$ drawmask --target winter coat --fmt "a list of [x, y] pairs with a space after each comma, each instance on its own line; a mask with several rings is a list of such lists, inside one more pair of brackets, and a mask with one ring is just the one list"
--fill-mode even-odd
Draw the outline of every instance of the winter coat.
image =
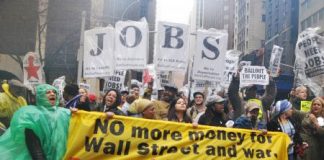
[[322, 160], [324, 159], [323, 154], [323, 145], [320, 144], [322, 138], [324, 138], [324, 128], [321, 128], [317, 130], [314, 125], [309, 119], [309, 112], [302, 121], [301, 126], [301, 136], [305, 142], [307, 142], [309, 146], [307, 150], [306, 149], [305, 154], [302, 158], [302, 159], [309, 160]]

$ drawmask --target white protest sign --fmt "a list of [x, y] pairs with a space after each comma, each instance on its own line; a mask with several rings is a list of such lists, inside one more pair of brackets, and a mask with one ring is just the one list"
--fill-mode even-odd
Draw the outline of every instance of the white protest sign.
[[196, 80], [200, 80], [215, 81], [219, 82], [222, 81], [223, 76], [225, 68], [225, 55], [227, 46], [228, 36], [227, 31], [211, 30], [197, 30], [197, 51], [194, 56], [193, 71], [192, 77]]
[[241, 86], [256, 85], [268, 85], [269, 83], [269, 76], [267, 72], [267, 69], [263, 66], [243, 66], [242, 70], [240, 73], [240, 84]]
[[142, 21], [118, 21], [115, 26], [116, 26], [115, 31], [115, 46], [116, 70], [139, 69], [145, 69], [147, 63], [148, 51], [148, 25], [145, 19], [140, 20]]
[[39, 58], [39, 55], [33, 52], [28, 52], [25, 56], [23, 60], [23, 65], [24, 81], [24, 85], [28, 86], [32, 86], [37, 84], [41, 84], [43, 81], [43, 77], [42, 73], [43, 68]]
[[280, 64], [281, 59], [283, 51], [283, 48], [276, 45], [274, 45], [272, 51], [269, 65], [270, 75], [270, 76], [274, 77], [278, 77], [279, 76]]
[[242, 52], [240, 51], [234, 50], [230, 50], [226, 52], [225, 59], [225, 67], [224, 78], [222, 82], [223, 85], [228, 87], [230, 83], [232, 80], [233, 75], [235, 75], [237, 73], [238, 69], [238, 65], [240, 56]]
[[110, 89], [122, 90], [123, 88], [124, 83], [125, 79], [126, 71], [119, 71], [115, 70], [113, 75], [106, 78], [105, 77], [105, 82], [103, 90], [105, 91], [103, 92], [105, 92]]
[[169, 73], [168, 72], [160, 71], [158, 75], [157, 74], [159, 81], [160, 79], [160, 83], [161, 87], [163, 87], [169, 84], [170, 82], [169, 78], [170, 80]]
[[155, 46], [155, 52], [154, 61], [157, 70], [164, 71], [181, 71], [186, 72], [187, 67], [188, 63], [189, 49], [189, 26], [184, 24], [171, 23], [167, 22], [158, 22], [157, 36]]
[[104, 28], [95, 28], [84, 32], [84, 67], [83, 69], [84, 73], [84, 77], [89, 78], [101, 77], [105, 77], [112, 74], [114, 70], [114, 30], [112, 27], [108, 27]]
[[65, 76], [62, 76], [58, 78], [53, 81], [52, 85], [58, 89], [59, 93], [60, 100], [64, 100], [61, 98], [63, 98], [63, 94], [64, 88], [66, 84], [65, 80]]
[[86, 91], [90, 91], [90, 86], [91, 88], [90, 84], [84, 83], [79, 83], [79, 88], [82, 88], [88, 90]]
[[297, 69], [297, 73], [299, 73], [301, 69], [302, 73], [297, 75], [297, 77], [303, 84], [307, 84], [310, 88], [315, 94], [317, 96], [323, 94], [324, 80], [323, 82], [324, 74], [324, 37], [323, 37], [316, 33], [317, 28], [309, 28], [299, 34], [298, 39], [296, 46], [296, 55], [295, 66], [299, 66], [299, 72]]

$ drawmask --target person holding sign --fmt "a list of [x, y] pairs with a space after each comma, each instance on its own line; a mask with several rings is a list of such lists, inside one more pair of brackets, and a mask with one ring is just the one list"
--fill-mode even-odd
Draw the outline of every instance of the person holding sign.
[[301, 124], [302, 126], [301, 132], [301, 136], [305, 142], [309, 143], [309, 148], [306, 150], [304, 155], [301, 159], [310, 160], [323, 160], [324, 158], [323, 150], [324, 144], [320, 141], [324, 139], [324, 127], [323, 120], [324, 114], [323, 116], [324, 106], [324, 102], [322, 98], [318, 97], [312, 100], [311, 108], [310, 112], [307, 113]]
[[247, 102], [245, 106], [245, 114], [236, 119], [234, 123], [234, 128], [251, 129], [255, 130], [256, 129], [265, 129], [263, 128], [259, 128], [258, 122], [259, 124], [260, 122], [258, 119], [258, 114], [261, 107], [258, 103], [251, 101], [249, 102]]
[[303, 86], [298, 86], [296, 89], [292, 90], [290, 97], [290, 101], [295, 109], [300, 110], [302, 109], [302, 102], [305, 101], [310, 101], [313, 97], [314, 99], [314, 97], [309, 88], [305, 86], [301, 85]]
[[[274, 107], [273, 112], [273, 116], [271, 120], [267, 125], [268, 132], [269, 131], [283, 132], [286, 133], [290, 137], [291, 141], [291, 142], [288, 148], [288, 160], [292, 160], [296, 159], [297, 154], [302, 155], [304, 150], [307, 148], [307, 143], [303, 143], [303, 141], [301, 137], [298, 128], [297, 130], [298, 124], [292, 119], [293, 111], [292, 104], [287, 100], [281, 100], [283, 101], [278, 101]], [[298, 150], [295, 150], [295, 146], [300, 146]]]
[[[260, 115], [262, 116], [259, 116], [261, 121], [265, 124], [269, 121], [268, 115], [267, 113], [270, 109], [270, 107], [274, 101], [277, 93], [277, 89], [275, 81], [270, 77], [269, 79], [269, 83], [266, 87], [265, 92], [261, 98], [258, 98], [256, 92], [257, 94], [257, 87], [254, 85], [250, 85], [252, 86], [245, 87], [245, 95], [244, 97], [240, 97], [239, 93], [239, 89], [240, 83], [239, 74], [237, 74], [237, 75], [233, 77], [228, 90], [228, 96], [229, 100], [233, 107], [234, 112], [233, 113], [233, 119], [235, 119], [244, 114], [244, 107], [247, 102], [252, 99], [259, 99], [261, 102]], [[263, 128], [267, 128], [264, 124]]]

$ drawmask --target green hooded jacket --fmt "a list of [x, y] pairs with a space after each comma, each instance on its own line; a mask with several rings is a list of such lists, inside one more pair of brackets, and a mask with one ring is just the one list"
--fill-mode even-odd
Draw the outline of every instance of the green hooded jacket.
[[[36, 106], [30, 105], [26, 107], [21, 108], [15, 112], [10, 124], [10, 128], [0, 137], [0, 155], [1, 159], [11, 159], [20, 160], [31, 159], [30, 155], [25, 142], [25, 129], [27, 128], [32, 130], [38, 137], [41, 143], [42, 149], [48, 160], [60, 160], [64, 156], [66, 149], [66, 145], [68, 134], [69, 123], [70, 117], [70, 110], [57, 106], [59, 102], [58, 93], [57, 89], [51, 85], [45, 84], [41, 84], [36, 87]], [[56, 101], [55, 106], [51, 106], [45, 93], [49, 90], [56, 90]]]

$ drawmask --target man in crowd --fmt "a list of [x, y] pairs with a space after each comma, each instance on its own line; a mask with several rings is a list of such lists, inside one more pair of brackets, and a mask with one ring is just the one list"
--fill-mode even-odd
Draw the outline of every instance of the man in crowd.
[[175, 97], [178, 91], [177, 87], [174, 85], [170, 84], [165, 86], [164, 85], [164, 90], [165, 89], [162, 95], [161, 100], [159, 100], [153, 101], [155, 108], [155, 119], [164, 120], [169, 120], [167, 119], [168, 113], [168, 109], [169, 111], [170, 104]]
[[192, 122], [196, 122], [197, 123], [199, 119], [198, 114], [199, 116], [201, 115], [205, 112], [206, 108], [206, 106], [204, 104], [204, 99], [205, 97], [203, 93], [201, 92], [196, 92], [193, 94], [194, 100], [194, 104], [187, 110], [187, 114], [189, 118], [190, 118]]

